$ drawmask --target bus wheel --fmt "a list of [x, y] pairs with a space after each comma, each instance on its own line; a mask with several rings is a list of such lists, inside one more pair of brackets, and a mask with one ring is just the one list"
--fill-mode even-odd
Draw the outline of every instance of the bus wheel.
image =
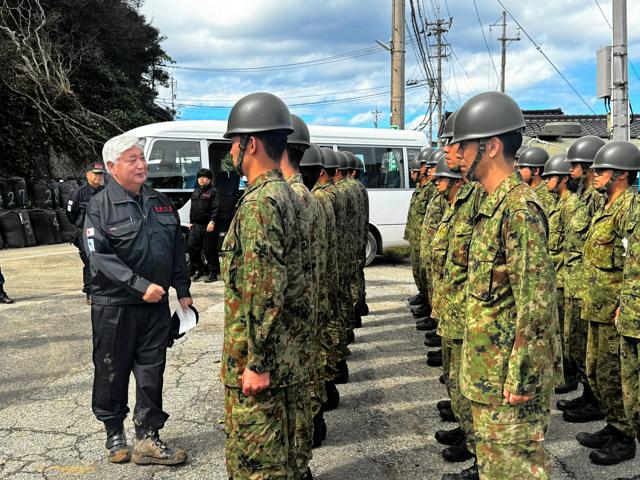
[[369, 266], [373, 261], [378, 252], [378, 244], [376, 239], [373, 233], [370, 230], [368, 233], [366, 248], [365, 266]]

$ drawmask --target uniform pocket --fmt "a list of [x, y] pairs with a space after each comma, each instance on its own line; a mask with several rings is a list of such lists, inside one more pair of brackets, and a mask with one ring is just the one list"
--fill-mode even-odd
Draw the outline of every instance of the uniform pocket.
[[603, 236], [595, 237], [592, 241], [587, 252], [590, 262], [596, 267], [603, 270], [610, 270], [614, 268], [615, 264], [614, 258], [615, 242], [615, 237], [612, 235]]
[[464, 223], [455, 228], [454, 235], [451, 242], [451, 259], [454, 264], [463, 267], [467, 267], [468, 265], [469, 250], [472, 236], [473, 228], [470, 224]]

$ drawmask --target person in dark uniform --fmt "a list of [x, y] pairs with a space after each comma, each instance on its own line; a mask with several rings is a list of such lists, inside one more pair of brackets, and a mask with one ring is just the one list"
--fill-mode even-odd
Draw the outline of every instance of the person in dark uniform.
[[[197, 173], [198, 186], [194, 191], [191, 197], [190, 220], [191, 225], [189, 232], [187, 247], [191, 264], [192, 281], [196, 281], [208, 273], [205, 283], [217, 281], [217, 276], [220, 272], [220, 267], [218, 255], [218, 241], [214, 234], [219, 208], [219, 202], [217, 190], [212, 184], [213, 175], [210, 169], [202, 168]], [[207, 263], [207, 268], [202, 264], [202, 254], [203, 252]]]
[[[163, 411], [162, 394], [167, 345], [170, 337], [171, 319], [168, 298], [169, 287], [175, 288], [181, 308], [185, 311], [192, 303], [184, 242], [179, 226], [179, 219], [169, 199], [164, 195], [144, 185], [148, 172], [143, 150], [144, 140], [126, 134], [110, 139], [103, 148], [103, 156], [112, 178], [105, 189], [96, 195], [87, 208], [83, 232], [84, 247], [89, 257], [92, 279], [91, 283], [94, 375], [92, 409], [97, 418], [104, 423], [107, 433], [107, 454], [109, 462], [120, 463], [133, 459], [136, 464], [176, 465], [186, 462], [187, 453], [184, 449], [172, 448], [160, 439], [159, 432], [169, 415]], [[136, 402], [133, 418], [136, 435], [132, 451], [127, 443], [123, 423], [128, 413], [128, 382], [132, 371], [136, 380]]]
[[0, 268], [0, 304], [10, 304], [14, 303], [14, 300], [10, 298], [4, 290], [4, 286], [5, 280], [1, 270]]
[[91, 162], [87, 165], [86, 172], [86, 177], [87, 183], [74, 191], [67, 205], [66, 213], [68, 218], [77, 228], [77, 233], [73, 243], [78, 247], [80, 257], [83, 263], [83, 287], [82, 291], [86, 294], [86, 300], [89, 305], [91, 303], [90, 292], [90, 285], [91, 277], [88, 259], [81, 240], [80, 233], [83, 227], [86, 210], [90, 200], [99, 192], [103, 189], [104, 177], [105, 170], [102, 162]]

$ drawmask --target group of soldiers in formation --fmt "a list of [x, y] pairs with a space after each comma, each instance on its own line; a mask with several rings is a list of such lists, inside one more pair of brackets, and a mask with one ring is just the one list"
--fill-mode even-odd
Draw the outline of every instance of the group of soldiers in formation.
[[444, 479], [550, 479], [550, 464], [542, 443], [549, 423], [551, 394], [570, 392], [583, 384], [583, 394], [572, 400], [561, 399], [556, 403], [566, 422], [606, 421], [601, 431], [578, 433], [577, 442], [592, 449], [588, 457], [596, 465], [612, 465], [635, 457], [635, 439], [640, 433], [640, 361], [638, 353], [640, 334], [640, 201], [632, 186], [640, 166], [640, 150], [628, 141], [605, 142], [597, 136], [584, 136], [573, 143], [567, 153], [551, 155], [538, 146], [522, 146], [523, 117], [519, 106], [509, 96], [491, 91], [471, 98], [447, 119], [442, 136], [445, 146], [440, 149], [425, 148], [411, 167], [411, 177], [418, 183], [411, 200], [405, 236], [410, 244], [413, 274], [419, 293], [408, 299], [418, 330], [425, 331], [425, 345], [442, 349], [429, 351], [428, 365], [443, 368], [442, 380], [451, 399], [437, 402], [442, 419], [459, 423], [453, 430], [438, 430], [434, 437], [446, 447], [441, 454], [452, 463], [474, 458], [474, 464], [460, 473], [442, 475]]
[[365, 300], [364, 263], [368, 223], [368, 198], [366, 189], [358, 179], [364, 168], [362, 160], [349, 151], [339, 152], [312, 144], [307, 126], [301, 118], [291, 114], [281, 99], [268, 93], [255, 93], [242, 98], [231, 110], [225, 137], [231, 139], [231, 153], [236, 171], [248, 179], [247, 189], [240, 200], [222, 247], [225, 288], [225, 320], [221, 379], [225, 387], [225, 460], [229, 477], [235, 479], [311, 479], [309, 464], [312, 448], [320, 446], [328, 431], [322, 413], [338, 407], [339, 395], [336, 385], [348, 382], [348, 346], [368, 309]]

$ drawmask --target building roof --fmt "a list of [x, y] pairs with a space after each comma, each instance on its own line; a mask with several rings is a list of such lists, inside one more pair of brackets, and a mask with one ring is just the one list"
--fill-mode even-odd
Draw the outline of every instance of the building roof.
[[[526, 125], [525, 130], [525, 136], [532, 137], [543, 136], [544, 125], [551, 122], [575, 122], [580, 124], [582, 128], [581, 135], [595, 135], [606, 139], [610, 138], [606, 115], [567, 115], [559, 108], [556, 109], [534, 110], [523, 110]], [[636, 138], [640, 137], [640, 115], [633, 115], [631, 126], [631, 138]]]

